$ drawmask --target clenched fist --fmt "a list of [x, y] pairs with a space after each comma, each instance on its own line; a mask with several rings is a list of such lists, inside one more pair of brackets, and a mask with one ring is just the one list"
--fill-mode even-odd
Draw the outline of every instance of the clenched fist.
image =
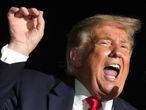
[[18, 7], [13, 7], [9, 9], [8, 15], [9, 29], [11, 38], [10, 39], [10, 43], [8, 44], [8, 48], [9, 48], [24, 55], [28, 56], [34, 49], [42, 38], [44, 33], [44, 28], [45, 24], [43, 16], [43, 11], [37, 10], [39, 9], [33, 8], [28, 9], [25, 7], [16, 8]]

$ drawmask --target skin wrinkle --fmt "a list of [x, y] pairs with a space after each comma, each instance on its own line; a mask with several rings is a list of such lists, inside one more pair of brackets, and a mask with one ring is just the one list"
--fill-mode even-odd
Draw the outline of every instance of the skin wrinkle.
[[[134, 41], [133, 37], [136, 31], [138, 31], [141, 27], [140, 20], [133, 18], [126, 17], [122, 16], [110, 15], [105, 15], [99, 14], [85, 19], [77, 24], [72, 28], [68, 34], [67, 47], [66, 55], [67, 65], [67, 72], [76, 77], [88, 90], [92, 96], [102, 101], [113, 99], [118, 96], [122, 91], [129, 71], [130, 59], [132, 51], [131, 47], [133, 47]], [[8, 19], [10, 35], [11, 36], [10, 41], [8, 45], [8, 48], [21, 54], [27, 56], [29, 56], [31, 52], [35, 49], [38, 44], [43, 37], [44, 34], [45, 22], [43, 15], [43, 11], [41, 11], [35, 8], [30, 8], [22, 7], [18, 8], [12, 6], [8, 13]], [[119, 75], [115, 69], [117, 69], [117, 64], [120, 69]], [[55, 81], [55, 76], [54, 79]], [[80, 94], [83, 95], [85, 94]]]
[[[117, 22], [113, 21], [105, 21], [100, 23], [97, 25], [95, 25], [89, 30], [92, 31], [92, 36], [95, 36], [93, 38], [93, 42], [96, 44], [98, 40], [97, 38], [96, 29], [100, 29], [101, 28], [105, 25], [111, 26], [111, 27], [120, 29], [126, 32], [128, 35], [129, 40], [131, 44], [131, 47], [133, 47], [133, 39], [132, 41], [131, 36], [132, 35], [128, 34], [128, 30], [130, 29], [124, 27], [123, 25]], [[109, 32], [109, 34], [110, 34], [110, 33]], [[108, 37], [107, 36], [107, 38], [108, 38]]]
[[[129, 40], [130, 40], [126, 31], [122, 29], [112, 25], [104, 24], [104, 26], [99, 27], [95, 27], [94, 32], [96, 39], [100, 40], [102, 39], [106, 39], [108, 38], [113, 43], [107, 46], [105, 45], [107, 44], [101, 44], [98, 42], [95, 44], [92, 43], [94, 42], [89, 42], [93, 44], [86, 46], [88, 47], [89, 46], [88, 50], [84, 56], [82, 56], [81, 65], [78, 69], [79, 69], [76, 73], [75, 75], [84, 85], [90, 91], [93, 96], [99, 99], [104, 100], [109, 100], [113, 98], [118, 96], [121, 92], [123, 88], [124, 84], [125, 81], [128, 74], [129, 68], [129, 64], [131, 53], [131, 44]], [[119, 76], [113, 81], [106, 79], [103, 72], [105, 65], [112, 63], [113, 62], [118, 63], [122, 66], [121, 69]], [[125, 44], [129, 46], [125, 48], [121, 47], [121, 42], [127, 43]], [[111, 55], [114, 54], [115, 54], [115, 56]], [[82, 74], [83, 72], [84, 74], [84, 75]]]

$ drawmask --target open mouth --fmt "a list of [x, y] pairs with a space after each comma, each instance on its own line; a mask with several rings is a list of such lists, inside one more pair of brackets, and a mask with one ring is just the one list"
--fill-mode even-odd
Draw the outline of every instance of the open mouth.
[[104, 76], [109, 80], [115, 80], [118, 76], [120, 72], [121, 66], [118, 64], [110, 64], [106, 66], [105, 65], [104, 72]]

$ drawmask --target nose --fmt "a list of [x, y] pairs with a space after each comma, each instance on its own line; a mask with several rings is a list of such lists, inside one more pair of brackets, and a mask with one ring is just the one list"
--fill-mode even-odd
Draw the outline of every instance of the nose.
[[117, 58], [121, 58], [122, 56], [122, 52], [119, 45], [114, 45], [116, 46], [113, 46], [109, 55], [109, 57]]

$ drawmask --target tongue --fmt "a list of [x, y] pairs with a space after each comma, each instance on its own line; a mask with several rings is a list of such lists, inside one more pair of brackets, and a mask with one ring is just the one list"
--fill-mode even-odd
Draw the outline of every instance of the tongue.
[[116, 78], [117, 74], [117, 72], [113, 70], [104, 70], [104, 74], [107, 76], [112, 76]]

